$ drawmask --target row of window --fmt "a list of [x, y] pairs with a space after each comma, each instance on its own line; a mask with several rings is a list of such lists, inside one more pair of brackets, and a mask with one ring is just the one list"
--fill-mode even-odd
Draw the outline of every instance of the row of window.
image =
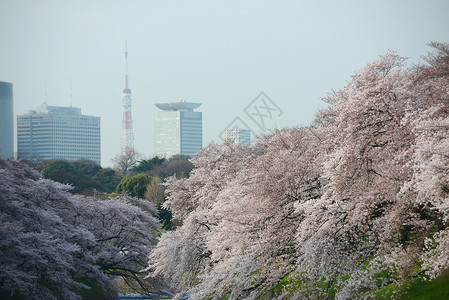
[[100, 149], [81, 149], [65, 148], [39, 147], [21, 147], [18, 152], [25, 153], [23, 152], [36, 154], [41, 153], [39, 154], [46, 153], [79, 153], [77, 154], [84, 153], [96, 153], [100, 154]]
[[18, 127], [17, 130], [19, 132], [30, 132], [37, 133], [41, 132], [45, 133], [54, 132], [61, 132], [82, 133], [100, 133], [100, 128], [90, 128], [92, 127], [86, 128], [79, 128], [79, 129], [71, 127], [62, 128], [58, 128], [40, 127], [42, 128], [36, 127]]
[[60, 122], [62, 123], [56, 122], [17, 122], [17, 126], [19, 127], [23, 127], [28, 128], [26, 127], [41, 128], [61, 128], [59, 127], [68, 128], [76, 127], [83, 128], [100, 128], [100, 124], [91, 122], [87, 123], [82, 123], [74, 122], [68, 123], [70, 122]]

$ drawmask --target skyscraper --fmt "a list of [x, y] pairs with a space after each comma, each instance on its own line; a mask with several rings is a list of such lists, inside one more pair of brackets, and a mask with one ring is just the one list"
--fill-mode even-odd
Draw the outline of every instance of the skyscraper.
[[226, 129], [224, 132], [224, 138], [233, 140], [236, 144], [238, 144], [246, 146], [250, 146], [251, 144], [251, 134], [250, 130], [244, 129], [240, 129], [236, 127], [232, 129]]
[[14, 132], [13, 99], [13, 84], [6, 82], [0, 82], [0, 155], [6, 158], [13, 158], [14, 154]]
[[101, 160], [100, 127], [100, 117], [82, 115], [80, 108], [52, 106], [44, 105], [36, 110], [32, 110], [27, 114], [17, 116], [17, 137], [18, 157], [33, 160], [65, 159], [71, 161], [82, 159], [88, 159], [100, 164]]
[[161, 111], [157, 112], [155, 131], [155, 155], [163, 157], [168, 157], [179, 154], [192, 156], [200, 150], [202, 146], [202, 113], [193, 111], [202, 104], [182, 101], [171, 103], [161, 103], [155, 104]]

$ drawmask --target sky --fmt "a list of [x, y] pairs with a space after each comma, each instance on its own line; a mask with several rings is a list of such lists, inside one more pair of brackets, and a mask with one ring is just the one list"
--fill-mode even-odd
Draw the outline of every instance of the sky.
[[[122, 93], [125, 83], [125, 40], [127, 44], [129, 81], [133, 101], [132, 112], [136, 150], [146, 158], [154, 156], [154, 124], [157, 111], [155, 103], [185, 101], [203, 103], [199, 109], [203, 114], [203, 147], [212, 142], [221, 142], [220, 135], [224, 129], [237, 123], [245, 125], [256, 133], [264, 133], [266, 129], [306, 126], [312, 122], [316, 113], [326, 105], [322, 100], [329, 92], [343, 88], [357, 70], [391, 50], [409, 58], [410, 64], [423, 62], [419, 58], [430, 50], [426, 44], [433, 41], [449, 42], [449, 0], [383, 0], [371, 1], [353, 0], [329, 1], [207, 0], [176, 1], [170, 0], [89, 1], [47, 0], [0, 0], [0, 80], [14, 83], [14, 114], [22, 115], [48, 101], [48, 105], [80, 107], [83, 114], [101, 117], [102, 167], [112, 166], [111, 158], [120, 153], [120, 142], [122, 118]], [[263, 100], [273, 114], [264, 126], [259, 126], [263, 119], [251, 118], [251, 108], [260, 107]]]

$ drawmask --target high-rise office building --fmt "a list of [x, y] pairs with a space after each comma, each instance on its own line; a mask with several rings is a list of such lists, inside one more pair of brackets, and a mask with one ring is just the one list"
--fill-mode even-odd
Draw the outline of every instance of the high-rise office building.
[[6, 158], [13, 158], [14, 154], [14, 132], [13, 99], [13, 84], [6, 82], [0, 82], [0, 155]]
[[155, 155], [163, 157], [170, 157], [179, 154], [192, 156], [198, 152], [202, 146], [202, 113], [193, 110], [199, 107], [202, 103], [194, 103], [182, 101], [171, 103], [161, 103], [155, 104], [161, 111], [157, 112], [155, 131]]
[[32, 110], [27, 114], [17, 116], [17, 137], [18, 157], [36, 161], [39, 160], [62, 159], [72, 161], [80, 159], [88, 159], [100, 164], [101, 160], [100, 125], [100, 117], [82, 115], [80, 108], [52, 106], [43, 105], [36, 110]]
[[224, 139], [229, 139], [233, 140], [236, 144], [238, 144], [246, 146], [250, 146], [251, 144], [251, 134], [250, 130], [244, 129], [240, 129], [236, 127], [232, 129], [226, 129], [224, 132]]

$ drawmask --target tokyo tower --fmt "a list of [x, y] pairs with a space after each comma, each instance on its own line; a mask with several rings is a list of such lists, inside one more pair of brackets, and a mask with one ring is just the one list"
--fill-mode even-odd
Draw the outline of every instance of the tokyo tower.
[[129, 157], [130, 153], [134, 152], [134, 143], [133, 126], [131, 110], [132, 104], [131, 91], [128, 86], [128, 58], [127, 45], [125, 41], [125, 61], [126, 65], [125, 86], [123, 90], [123, 96], [122, 100], [123, 108], [122, 129], [121, 142], [121, 155], [124, 156]]

